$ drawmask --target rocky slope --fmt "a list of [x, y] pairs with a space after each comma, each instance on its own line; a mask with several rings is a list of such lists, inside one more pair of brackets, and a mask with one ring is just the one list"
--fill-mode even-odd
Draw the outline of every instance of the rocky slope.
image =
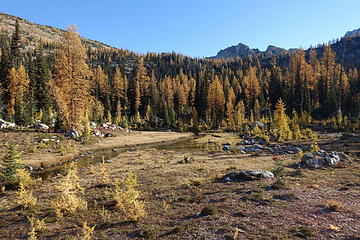
[[260, 50], [256, 48], [254, 49], [250, 49], [250, 47], [242, 43], [237, 44], [239, 45], [229, 47], [219, 51], [216, 56], [210, 58], [222, 58], [226, 59], [239, 57], [241, 58], [245, 58], [251, 55], [252, 56], [265, 55], [263, 56], [270, 57], [280, 55], [281, 53], [285, 53], [289, 51], [286, 50], [272, 45], [269, 45], [266, 51], [260, 51]]
[[[23, 43], [23, 50], [28, 50], [36, 48], [37, 44], [40, 42], [44, 43], [53, 44], [57, 42], [61, 39], [64, 30], [48, 26], [37, 24], [18, 17], [3, 13], [0, 12], [0, 34], [7, 36], [11, 36], [15, 29], [16, 20], [19, 24]], [[85, 46], [91, 48], [109, 48], [111, 47], [100, 42], [84, 38], [81, 38]]]

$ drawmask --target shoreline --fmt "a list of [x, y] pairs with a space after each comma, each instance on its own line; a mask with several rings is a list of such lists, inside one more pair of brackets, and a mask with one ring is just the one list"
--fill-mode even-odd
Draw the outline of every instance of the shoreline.
[[109, 138], [105, 138], [102, 142], [86, 145], [68, 154], [62, 156], [49, 153], [47, 154], [35, 154], [28, 156], [23, 157], [22, 162], [25, 166], [30, 166], [36, 169], [41, 167], [44, 169], [64, 164], [70, 162], [79, 156], [83, 153], [90, 151], [94, 153], [104, 151], [108, 151], [114, 149], [123, 149], [130, 148], [134, 147], [143, 149], [144, 148], [155, 147], [163, 145], [172, 144], [178, 142], [190, 140], [194, 138], [195, 134], [188, 132], [183, 133], [175, 132], [144, 131], [134, 131], [127, 135], [123, 135]]

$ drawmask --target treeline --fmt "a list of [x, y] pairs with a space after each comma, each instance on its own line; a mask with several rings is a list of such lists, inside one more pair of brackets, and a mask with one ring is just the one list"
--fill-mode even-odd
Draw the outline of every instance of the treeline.
[[16, 30], [10, 38], [0, 37], [1, 56], [0, 69], [1, 96], [0, 104], [2, 117], [21, 125], [26, 125], [37, 120], [66, 129], [75, 128], [80, 130], [85, 121], [110, 122], [126, 127], [130, 125], [134, 127], [171, 127], [183, 130], [197, 127], [212, 128], [224, 127], [231, 130], [240, 129], [245, 122], [253, 121], [272, 117], [276, 104], [281, 98], [287, 108], [287, 114], [311, 115], [314, 119], [329, 119], [339, 115], [349, 123], [359, 122], [360, 102], [360, 82], [357, 68], [347, 69], [337, 62], [335, 54], [329, 45], [325, 46], [322, 56], [318, 57], [313, 49], [307, 56], [303, 50], [299, 50], [287, 56], [285, 65], [283, 56], [271, 59], [270, 65], [263, 67], [261, 57], [240, 58], [229, 60], [192, 58], [173, 53], [161, 54], [149, 53], [145, 55], [139, 55], [125, 50], [113, 49], [85, 49], [75, 29], [71, 28], [65, 33], [64, 38], [59, 46], [44, 44], [36, 50], [23, 51], [20, 28], [16, 24]]

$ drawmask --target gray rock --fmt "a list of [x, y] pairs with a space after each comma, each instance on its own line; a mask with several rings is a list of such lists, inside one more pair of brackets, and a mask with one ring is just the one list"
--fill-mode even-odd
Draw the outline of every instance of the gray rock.
[[104, 135], [100, 132], [102, 131], [96, 130], [92, 131], [94, 132], [93, 135], [99, 137], [103, 137]]
[[264, 170], [245, 170], [243, 171], [239, 171], [231, 172], [225, 175], [222, 179], [225, 181], [249, 181], [263, 179], [272, 179], [274, 178], [274, 174], [271, 172]]
[[[344, 161], [348, 158], [345, 158], [346, 154], [337, 152], [333, 152], [329, 153], [323, 150], [320, 150], [314, 153], [310, 153], [304, 154], [304, 155], [301, 160], [301, 162], [302, 166], [311, 168], [315, 168], [328, 167], [334, 166], [342, 161]], [[342, 156], [344, 157], [342, 159], [341, 155]]]
[[245, 151], [245, 147], [241, 146], [242, 145], [237, 145], [236, 148], [240, 151]]
[[347, 161], [351, 160], [351, 158], [343, 152], [336, 152], [339, 157], [340, 157], [341, 161]]
[[44, 130], [48, 130], [49, 128], [49, 126], [43, 123], [37, 122], [34, 124], [34, 128], [37, 129]]
[[2, 119], [0, 119], [0, 129], [5, 128], [17, 127], [16, 126], [16, 124], [14, 123], [8, 122]]
[[29, 172], [32, 172], [33, 171], [33, 167], [29, 166], [26, 166], [23, 168]]
[[248, 152], [260, 152], [264, 150], [264, 147], [260, 145], [253, 145], [255, 146], [245, 147], [245, 150], [243, 151]]
[[113, 163], [113, 160], [105, 160], [105, 163]]
[[[288, 148], [288, 153], [291, 154], [297, 154], [302, 152], [303, 150], [302, 149], [298, 147], [293, 146]], [[293, 153], [290, 153], [291, 152]]]
[[66, 137], [72, 139], [77, 139], [81, 136], [80, 135], [77, 130], [73, 129], [71, 130], [65, 134]]
[[223, 148], [221, 148], [225, 151], [229, 151], [231, 147], [231, 145], [229, 144], [223, 144]]

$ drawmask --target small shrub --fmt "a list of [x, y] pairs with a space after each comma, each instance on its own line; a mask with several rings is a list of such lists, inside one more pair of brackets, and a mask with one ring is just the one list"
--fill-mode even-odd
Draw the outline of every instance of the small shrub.
[[304, 226], [299, 227], [296, 231], [296, 236], [302, 238], [308, 238], [312, 236], [313, 236], [314, 232], [310, 227]]
[[34, 198], [31, 191], [30, 191], [26, 189], [21, 187], [19, 191], [18, 192], [17, 198], [17, 202], [22, 208], [27, 209], [31, 209], [35, 207], [37, 202], [37, 198]]
[[29, 233], [28, 234], [28, 240], [36, 240], [37, 238], [37, 232], [40, 232], [44, 231], [46, 227], [45, 224], [44, 220], [41, 220], [37, 218], [33, 217], [27, 217], [28, 221], [30, 224], [31, 229]]
[[75, 147], [77, 146], [70, 144], [72, 143], [67, 143], [65, 144], [61, 144], [59, 151], [60, 155], [64, 156], [65, 155], [71, 152], [75, 152], [77, 148]]
[[206, 206], [200, 211], [199, 216], [203, 217], [205, 216], [216, 215], [217, 213], [216, 207], [215, 209], [213, 206]]
[[93, 227], [88, 226], [86, 220], [83, 224], [82, 232], [82, 236], [81, 240], [91, 240], [96, 226], [95, 224]]
[[333, 200], [329, 200], [331, 201], [328, 201], [326, 205], [326, 209], [332, 211], [337, 211], [342, 208], [342, 204], [340, 202]]
[[31, 177], [29, 173], [24, 169], [17, 169], [17, 175], [19, 183], [19, 186], [24, 188], [28, 188], [32, 186], [35, 182]]
[[144, 202], [139, 200], [140, 192], [135, 189], [138, 185], [136, 175], [129, 173], [125, 181], [124, 187], [121, 187], [119, 182], [117, 182], [115, 190], [114, 199], [116, 203], [116, 207], [122, 211], [126, 217], [128, 219], [136, 221], [144, 217], [145, 217], [146, 213], [144, 207]]
[[276, 181], [274, 183], [272, 186], [273, 188], [278, 189], [283, 188], [286, 186], [285, 177], [285, 171], [284, 160], [278, 157], [274, 157], [273, 159], [275, 162], [275, 167], [273, 171], [274, 176]]
[[33, 197], [32, 193], [29, 189], [29, 187], [33, 185], [34, 181], [32, 180], [30, 175], [26, 170], [22, 169], [17, 169], [17, 173], [19, 184], [20, 189], [19, 189], [17, 197], [17, 201], [20, 206], [25, 209], [30, 209], [35, 207], [37, 202], [37, 199]]
[[79, 184], [79, 178], [74, 163], [72, 163], [69, 168], [68, 173], [64, 180], [59, 184], [58, 189], [62, 192], [59, 196], [53, 200], [51, 204], [54, 211], [57, 217], [62, 217], [64, 213], [73, 213], [79, 210], [83, 210], [87, 208], [87, 202], [76, 195], [83, 192], [83, 188]]
[[157, 235], [159, 234], [159, 228], [154, 225], [147, 224], [143, 224], [141, 225], [140, 226], [140, 233], [139, 235], [140, 239], [148, 239], [150, 240], [155, 239], [153, 240], [157, 239]]
[[105, 159], [103, 155], [102, 157], [102, 161], [101, 165], [100, 170], [101, 183], [104, 184], [108, 184], [110, 181], [109, 172], [107, 166], [105, 162]]
[[272, 201], [272, 197], [271, 196], [267, 196], [264, 190], [259, 188], [260, 189], [255, 189], [253, 190], [247, 195], [242, 199], [252, 201], [254, 202], [267, 203], [268, 203]]
[[42, 141], [38, 144], [37, 148], [40, 149], [45, 149], [47, 146], [48, 145], [44, 142]]

